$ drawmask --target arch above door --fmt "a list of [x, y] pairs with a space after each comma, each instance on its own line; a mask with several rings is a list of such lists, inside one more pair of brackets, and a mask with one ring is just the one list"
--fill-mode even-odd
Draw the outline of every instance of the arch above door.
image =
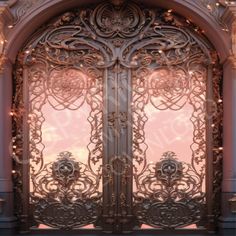
[[[47, 0], [35, 1], [27, 0], [25, 1], [15, 0], [6, 7], [11, 9], [13, 11], [5, 14], [10, 15], [5, 23], [5, 29], [8, 40], [8, 42], [5, 47], [10, 59], [14, 60], [18, 52], [24, 43], [35, 30], [53, 17], [75, 7], [95, 4], [99, 1], [92, 0], [86, 1], [84, 0], [79, 3], [75, 0], [61, 1], [63, 0], [52, 0], [54, 1]], [[167, 2], [163, 0], [157, 1], [149, 0], [144, 3], [151, 7], [160, 7], [166, 9], [171, 9], [175, 12], [194, 22], [199, 27], [204, 30], [204, 34], [208, 37], [216, 49], [220, 56], [221, 61], [224, 61], [230, 53], [230, 35], [223, 29], [227, 28], [227, 22], [225, 23], [223, 19], [221, 19], [221, 13], [223, 6], [219, 6], [219, 11], [214, 6], [214, 0], [211, 4], [206, 1], [202, 0], [198, 3], [193, 1], [171, 0]], [[137, 3], [142, 5], [142, 0], [138, 0]], [[7, 29], [8, 25], [13, 26], [13, 28]], [[209, 13], [209, 6], [213, 8]], [[17, 40], [18, 44], [14, 44], [15, 40]], [[227, 21], [226, 17], [225, 21]]]

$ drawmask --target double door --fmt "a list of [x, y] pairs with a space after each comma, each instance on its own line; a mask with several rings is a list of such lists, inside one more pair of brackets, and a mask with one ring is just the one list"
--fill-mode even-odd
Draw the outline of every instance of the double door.
[[17, 177], [23, 184], [16, 187], [17, 193], [25, 207], [18, 210], [20, 218], [27, 228], [56, 228], [70, 230], [84, 228], [95, 228], [110, 232], [129, 232], [135, 229], [146, 228], [169, 229], [185, 228], [202, 229], [217, 214], [212, 204], [214, 188], [211, 183], [214, 177], [213, 168], [213, 132], [216, 140], [220, 121], [217, 117], [219, 109], [215, 101], [219, 99], [219, 86], [220, 74], [217, 70], [217, 63], [209, 57], [208, 48], [199, 40], [194, 32], [175, 25], [173, 21], [166, 21], [165, 10], [159, 9], [155, 11], [142, 10], [136, 3], [128, 2], [125, 6], [110, 2], [100, 4], [91, 9], [85, 9], [66, 13], [51, 22], [47, 29], [35, 35], [20, 54], [16, 71], [16, 93], [14, 105], [21, 115], [15, 118], [16, 131], [22, 135], [15, 135], [14, 142], [18, 143], [15, 158], [15, 168], [21, 173]]

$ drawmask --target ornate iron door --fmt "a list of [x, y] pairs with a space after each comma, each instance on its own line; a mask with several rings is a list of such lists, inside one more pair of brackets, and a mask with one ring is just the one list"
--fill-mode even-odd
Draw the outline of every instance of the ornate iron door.
[[[15, 78], [14, 121], [14, 157], [16, 196], [21, 204], [16, 204], [18, 216], [26, 230], [30, 227], [47, 227], [65, 229], [78, 229], [90, 225], [108, 232], [128, 232], [134, 229], [151, 227], [169, 229], [189, 227], [194, 228], [212, 228], [214, 221], [218, 216], [218, 206], [212, 203], [218, 198], [221, 151], [221, 139], [219, 135], [221, 127], [221, 106], [220, 87], [221, 75], [215, 52], [195, 25], [170, 10], [156, 9], [149, 9], [130, 1], [107, 1], [93, 7], [73, 10], [54, 19], [46, 26], [35, 33], [19, 55]], [[167, 126], [167, 136], [163, 137], [163, 120]], [[46, 133], [58, 134], [49, 141]], [[62, 129], [58, 133], [52, 129]], [[58, 144], [53, 146], [52, 141]]]

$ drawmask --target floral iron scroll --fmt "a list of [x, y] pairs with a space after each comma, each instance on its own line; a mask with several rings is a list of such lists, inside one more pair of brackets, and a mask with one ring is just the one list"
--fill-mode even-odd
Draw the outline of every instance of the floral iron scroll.
[[35, 176], [34, 183], [42, 183], [33, 190], [32, 201], [33, 206], [35, 206], [34, 215], [35, 220], [49, 226], [65, 229], [78, 228], [85, 225], [95, 223], [101, 209], [100, 203], [101, 195], [98, 191], [96, 186], [97, 186], [100, 179], [90, 173], [89, 167], [82, 163], [76, 161], [72, 158], [72, 154], [69, 152], [61, 152], [59, 157], [55, 162], [46, 164], [40, 172], [40, 175]]
[[139, 188], [134, 196], [136, 200], [135, 212], [140, 221], [152, 226], [158, 226], [162, 228], [173, 228], [182, 227], [199, 221], [203, 213], [204, 193], [199, 192], [199, 188], [201, 184], [200, 178], [194, 174], [195, 171], [191, 165], [186, 163], [180, 162], [175, 158], [175, 153], [171, 152], [165, 152], [160, 162], [148, 164], [143, 174], [138, 178]]
[[[30, 153], [29, 163], [30, 165], [30, 178], [31, 190], [29, 198], [32, 226], [41, 224], [53, 227], [68, 229], [76, 228], [93, 223], [95, 223], [100, 211], [102, 195], [100, 191], [102, 170], [101, 168], [103, 147], [102, 138], [102, 131], [103, 127], [102, 123], [103, 69], [99, 69], [104, 62], [104, 58], [99, 51], [92, 47], [87, 43], [79, 40], [78, 44], [75, 51], [67, 49], [75, 47], [74, 42], [70, 41], [70, 47], [59, 35], [57, 31], [52, 30], [42, 38], [40, 42], [33, 48], [32, 44], [22, 53], [20, 57], [24, 62], [24, 71], [27, 71], [27, 78], [23, 79], [22, 68], [17, 69], [16, 94], [16, 101], [14, 105], [22, 116], [17, 116], [15, 124], [18, 132], [14, 141], [17, 142], [21, 139], [29, 139], [29, 146], [23, 149], [23, 154], [20, 155], [21, 149], [19, 145], [14, 156], [16, 168], [20, 168], [18, 174], [27, 181], [27, 173], [23, 169], [28, 160], [20, 158], [21, 155], [25, 157]], [[62, 159], [52, 165], [47, 163], [47, 159], [44, 155], [45, 148], [42, 131], [42, 127], [45, 121], [43, 107], [47, 104], [56, 111], [69, 110], [79, 110], [85, 103], [89, 105], [90, 109], [87, 120], [91, 127], [90, 142], [87, 146], [89, 155], [87, 164], [77, 164], [69, 159], [70, 153], [61, 153]], [[59, 179], [59, 173], [63, 177], [62, 169], [55, 166], [64, 164], [64, 174], [69, 171], [68, 167], [75, 168], [73, 171], [74, 176], [69, 175], [65, 178]], [[22, 122], [28, 126], [29, 137], [21, 131]], [[22, 89], [28, 83], [28, 95], [23, 98]], [[18, 194], [15, 196], [23, 196], [22, 188], [17, 188]], [[71, 31], [65, 31], [65, 36], [67, 39]], [[17, 211], [24, 216], [24, 208]], [[84, 192], [76, 187], [85, 186]], [[27, 108], [27, 118], [25, 115], [25, 105]], [[56, 191], [55, 186], [61, 187]], [[61, 46], [57, 46], [62, 39]], [[24, 221], [22, 216], [19, 218]]]
[[[14, 84], [14, 114], [13, 119], [14, 165], [15, 171], [14, 176], [16, 196], [22, 202], [27, 190], [21, 182], [29, 181], [27, 171], [23, 164], [30, 161], [30, 180], [33, 185], [33, 190], [30, 194], [31, 217], [36, 221], [32, 225], [41, 224], [66, 229], [78, 228], [99, 221], [99, 226], [117, 224], [114, 228], [119, 228], [119, 224], [127, 224], [129, 216], [133, 214], [137, 221], [136, 226], [147, 224], [155, 227], [172, 229], [198, 223], [206, 213], [216, 219], [219, 213], [219, 206], [214, 205], [212, 212], [205, 213], [206, 205], [217, 201], [220, 186], [222, 153], [217, 149], [221, 144], [221, 115], [222, 109], [220, 89], [221, 83], [221, 72], [215, 52], [202, 33], [194, 24], [173, 12], [161, 9], [148, 9], [131, 1], [114, 0], [101, 3], [88, 8], [72, 10], [54, 19], [35, 33], [18, 56]], [[178, 161], [173, 152], [166, 152], [161, 160], [153, 164], [148, 164], [146, 155], [147, 145], [145, 141], [145, 126], [148, 119], [144, 107], [149, 103], [157, 110], [180, 110], [188, 103], [194, 108], [190, 119], [194, 130], [191, 161], [187, 163]], [[44, 147], [41, 130], [44, 120], [42, 109], [46, 102], [55, 110], [79, 110], [85, 103], [91, 108], [87, 119], [90, 126], [90, 141], [87, 146], [89, 154], [87, 163], [81, 163], [72, 158], [69, 152], [60, 153], [60, 158], [47, 164], [43, 154]], [[211, 196], [207, 198], [202, 189], [207, 168], [213, 168]], [[213, 136], [212, 150], [213, 160], [206, 168], [206, 132]], [[205, 117], [210, 83], [212, 87], [211, 100], [214, 105], [210, 123]], [[19, 219], [24, 223], [28, 213], [20, 204], [16, 204]], [[111, 146], [108, 151], [104, 150], [107, 141]], [[132, 194], [132, 176], [136, 189]], [[184, 184], [189, 187], [185, 191], [179, 186]], [[102, 180], [104, 181], [103, 194], [100, 190]], [[117, 175], [117, 168], [126, 170]], [[84, 190], [78, 188], [79, 183], [84, 185]], [[30, 135], [24, 133], [27, 126]], [[25, 144], [29, 138], [29, 147]], [[65, 215], [58, 218], [58, 214]], [[182, 213], [177, 216], [177, 211]]]

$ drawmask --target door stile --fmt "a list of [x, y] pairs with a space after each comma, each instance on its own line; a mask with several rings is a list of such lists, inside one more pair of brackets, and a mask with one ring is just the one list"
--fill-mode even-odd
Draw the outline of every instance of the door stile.
[[103, 225], [103, 230], [107, 232], [129, 232], [133, 229], [132, 202], [132, 148], [131, 144], [132, 140], [131, 110], [130, 106], [131, 96], [130, 92], [131, 84], [131, 71], [123, 66], [117, 61], [111, 68], [107, 69], [105, 87], [105, 97], [104, 110], [105, 122], [109, 125], [104, 130], [104, 141], [106, 145], [104, 157], [104, 177], [103, 175], [104, 181], [103, 191], [104, 196], [103, 217], [104, 224]]
[[103, 231], [108, 232], [112, 232], [115, 224], [115, 217], [117, 205], [116, 204], [116, 179], [114, 173], [114, 168], [113, 163], [114, 157], [116, 153], [117, 148], [116, 129], [116, 121], [115, 117], [116, 113], [117, 98], [116, 91], [116, 80], [115, 66], [114, 65], [106, 69], [105, 73], [104, 100], [104, 135], [103, 133], [104, 141], [104, 145], [105, 143], [104, 150], [105, 150], [103, 160], [103, 191], [104, 201], [103, 208], [102, 225]]
[[213, 77], [212, 72], [212, 66], [210, 65], [209, 64], [207, 72], [206, 85], [206, 99], [207, 97], [206, 104], [206, 144], [207, 142], [206, 149], [206, 193], [207, 215], [208, 221], [207, 230], [209, 231], [213, 231], [215, 230], [214, 221], [214, 217], [212, 205], [213, 187], [213, 124], [214, 106], [215, 104], [213, 96], [213, 88], [212, 81]]
[[22, 187], [22, 199], [23, 205], [22, 210], [22, 214], [20, 217], [20, 230], [22, 233], [27, 232], [29, 232], [29, 201], [29, 197], [30, 175], [30, 171], [29, 150], [29, 125], [28, 120], [29, 116], [29, 101], [28, 86], [29, 88], [28, 81], [28, 76], [27, 69], [25, 66], [23, 69], [23, 102], [24, 106], [23, 117], [23, 147], [22, 168], [22, 182], [24, 183]]
[[108, 134], [109, 136], [108, 121], [107, 116], [109, 100], [108, 102], [108, 89], [109, 85], [108, 80], [108, 71], [106, 68], [104, 71], [103, 91], [103, 158], [102, 162], [103, 168], [103, 173], [102, 177], [103, 177], [102, 183], [103, 195], [103, 216], [104, 218], [108, 217], [109, 211], [108, 212], [109, 200], [110, 193], [109, 182], [109, 178], [107, 166], [108, 162], [109, 162], [108, 158], [109, 150], [109, 144], [108, 146], [109, 139]]
[[132, 214], [132, 148], [131, 141], [132, 143], [131, 127], [132, 127], [130, 107], [131, 103], [131, 72], [129, 68], [127, 68], [120, 64], [118, 64], [117, 67], [117, 106], [117, 143], [118, 148], [117, 151], [116, 158], [117, 188], [117, 213], [119, 229], [118, 231], [126, 232], [130, 232], [133, 228], [134, 220]]
[[119, 194], [118, 205], [119, 203], [119, 212], [121, 219], [121, 227], [123, 232], [128, 232], [132, 231], [135, 222], [134, 217], [132, 213], [132, 202], [133, 188], [132, 183], [133, 177], [132, 149], [132, 115], [131, 108], [132, 90], [132, 86], [131, 69], [127, 68], [122, 65], [120, 70], [119, 77], [119, 99], [120, 109], [119, 113], [120, 117], [119, 121], [120, 131], [119, 155], [120, 159], [120, 165]]

